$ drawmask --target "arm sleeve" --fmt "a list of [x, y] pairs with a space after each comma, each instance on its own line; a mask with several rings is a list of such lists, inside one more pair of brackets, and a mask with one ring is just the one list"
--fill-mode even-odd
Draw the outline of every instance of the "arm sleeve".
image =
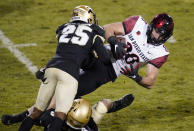
[[132, 16], [126, 19], [122, 22], [124, 28], [125, 34], [126, 34], [130, 33], [133, 29], [135, 25], [135, 24], [137, 21], [139, 17], [140, 16]]
[[167, 62], [168, 58], [168, 55], [167, 55], [160, 57], [152, 60], [148, 62], [148, 63], [153, 65], [158, 68], [160, 68], [163, 64]]
[[110, 62], [111, 56], [109, 52], [110, 51], [106, 51], [108, 50], [104, 47], [104, 38], [103, 38], [100, 36], [96, 35], [96, 37], [94, 39], [93, 49], [96, 51], [99, 61], [100, 60], [104, 63], [106, 64]]
[[93, 25], [91, 26], [96, 34], [101, 36], [105, 38], [105, 32], [103, 28], [104, 27], [101, 27], [95, 24], [91, 24]]

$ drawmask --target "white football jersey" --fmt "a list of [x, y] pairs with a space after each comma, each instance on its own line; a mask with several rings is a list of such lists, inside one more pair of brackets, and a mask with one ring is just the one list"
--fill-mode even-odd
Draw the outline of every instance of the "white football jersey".
[[[123, 58], [113, 62], [112, 64], [117, 76], [121, 75], [121, 68], [124, 68], [126, 65], [129, 69], [130, 68], [130, 64], [132, 64], [134, 68], [137, 68], [137, 65], [141, 67], [151, 61], [153, 61], [157, 59], [157, 62], [159, 61], [159, 63], [165, 62], [164, 59], [158, 59], [169, 55], [169, 53], [165, 46], [163, 44], [159, 46], [155, 46], [151, 44], [147, 43], [147, 37], [146, 33], [148, 25], [145, 21], [141, 16], [137, 16], [133, 27], [132, 30], [125, 35], [123, 36], [116, 36], [119, 38], [127, 45], [129, 46], [127, 53], [123, 56]], [[129, 17], [125, 22], [131, 22]], [[157, 67], [157, 63], [154, 63], [152, 64], [155, 65]], [[108, 47], [109, 49], [111, 48], [109, 47]], [[160, 66], [160, 65], [158, 66], [159, 68]], [[122, 23], [125, 24], [124, 22]], [[128, 27], [123, 27], [126, 28]]]

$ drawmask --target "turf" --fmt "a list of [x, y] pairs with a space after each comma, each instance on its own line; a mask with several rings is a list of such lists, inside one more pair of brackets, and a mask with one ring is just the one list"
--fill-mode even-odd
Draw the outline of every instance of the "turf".
[[[163, 0], [159, 2], [155, 0], [138, 0], [134, 1], [130, 0], [83, 0], [49, 0], [45, 1], [41, 0], [0, 0], [0, 28], [5, 34], [14, 44], [29, 43], [36, 43], [38, 46], [26, 47], [20, 47], [19, 50], [25, 54], [38, 68], [43, 67], [54, 54], [57, 43], [55, 36], [55, 30], [59, 25], [69, 21], [74, 7], [81, 4], [85, 4], [91, 6], [96, 13], [100, 25], [121, 21], [132, 15], [142, 15], [149, 23], [154, 15], [163, 12], [169, 13], [174, 19], [175, 24], [174, 35], [177, 43], [165, 43], [170, 52], [168, 62], [161, 68], [154, 88], [150, 90], [144, 89], [128, 78], [121, 77], [114, 82], [104, 85], [96, 91], [84, 97], [93, 104], [103, 98], [109, 98], [115, 100], [126, 94], [131, 93], [135, 94], [135, 101], [131, 106], [118, 112], [105, 115], [99, 127], [101, 131], [193, 131], [194, 127], [194, 76], [194, 58], [193, 53], [194, 47], [193, 43], [194, 39], [193, 27], [194, 27], [194, 0]], [[36, 98], [40, 82], [27, 70], [25, 66], [16, 59], [0, 41], [0, 115], [7, 113], [15, 113], [23, 111], [34, 103]], [[16, 131], [20, 124], [9, 126], [5, 126], [0, 122], [0, 131]], [[33, 131], [43, 130], [40, 127], [34, 127]], [[140, 75], [145, 75], [145, 68], [140, 71]]]

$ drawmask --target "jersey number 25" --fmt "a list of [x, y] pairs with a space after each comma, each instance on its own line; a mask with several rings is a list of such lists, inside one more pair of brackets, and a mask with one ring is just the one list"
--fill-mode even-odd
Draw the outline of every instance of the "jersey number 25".
[[[78, 25], [78, 27], [77, 27], [74, 25], [69, 25], [67, 26], [63, 29], [61, 37], [59, 39], [59, 43], [69, 43], [71, 41], [72, 44], [76, 44], [82, 46], [86, 45], [87, 41], [88, 43], [89, 37], [87, 34], [88, 33], [83, 32], [84, 30], [90, 32], [92, 32], [92, 29], [89, 27], [85, 25]], [[70, 35], [74, 35], [70, 38], [68, 36]]]

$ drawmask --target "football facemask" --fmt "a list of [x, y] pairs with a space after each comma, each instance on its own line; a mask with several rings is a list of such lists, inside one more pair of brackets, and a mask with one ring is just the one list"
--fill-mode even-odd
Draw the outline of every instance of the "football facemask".
[[[154, 17], [154, 19], [153, 19], [148, 27], [147, 31], [148, 43], [152, 44], [156, 46], [158, 46], [164, 43], [171, 37], [173, 33], [174, 23], [172, 17], [165, 13], [161, 13], [163, 14], [160, 14]], [[159, 38], [157, 38], [157, 39], [153, 37], [152, 32], [154, 28], [155, 30], [158, 34], [160, 34]]]

